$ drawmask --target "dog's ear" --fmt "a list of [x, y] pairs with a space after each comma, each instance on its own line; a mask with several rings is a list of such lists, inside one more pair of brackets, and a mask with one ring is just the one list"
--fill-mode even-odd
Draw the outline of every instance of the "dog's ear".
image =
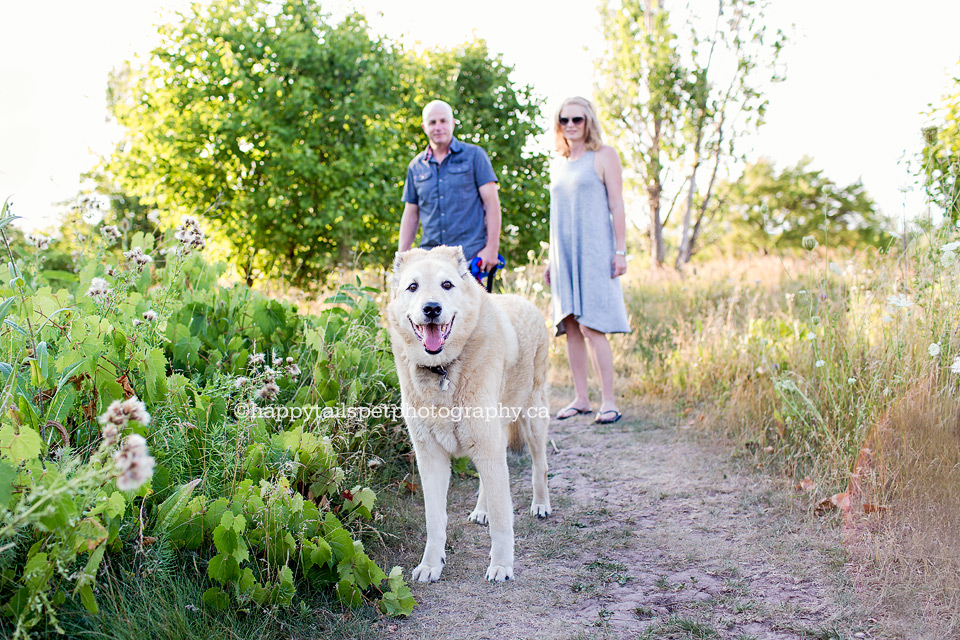
[[459, 275], [465, 280], [472, 277], [470, 273], [470, 268], [463, 252], [462, 246], [458, 246], [452, 247], [455, 259], [457, 263], [457, 270]]
[[396, 289], [398, 285], [398, 276], [402, 265], [409, 252], [404, 252], [396, 251], [393, 262], [392, 271], [389, 280], [389, 285], [391, 293], [396, 293]]
[[396, 251], [394, 258], [392, 268], [393, 273], [396, 274], [399, 270], [401, 266], [406, 255], [406, 252]]

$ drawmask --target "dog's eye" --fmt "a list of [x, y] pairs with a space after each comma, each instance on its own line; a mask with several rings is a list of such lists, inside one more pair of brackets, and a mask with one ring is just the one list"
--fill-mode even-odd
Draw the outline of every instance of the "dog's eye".
[[412, 282], [407, 288], [407, 290], [411, 292], [415, 292], [418, 288], [418, 284], [416, 282]]
[[455, 287], [454, 286], [452, 282], [448, 281], [444, 281], [441, 285], [443, 289], [448, 290], [449, 290]]

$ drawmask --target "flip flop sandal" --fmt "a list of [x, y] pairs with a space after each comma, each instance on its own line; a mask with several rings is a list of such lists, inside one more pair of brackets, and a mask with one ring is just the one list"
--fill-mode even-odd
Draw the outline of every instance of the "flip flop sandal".
[[[621, 419], [622, 415], [619, 411], [615, 410], [609, 410], [598, 413], [594, 423], [599, 424], [611, 424], [616, 422]], [[611, 419], [602, 419], [602, 415], [603, 416], [607, 414], [614, 414], [614, 417]]]
[[565, 420], [579, 415], [583, 415], [591, 413], [592, 409], [583, 410], [572, 406], [568, 406], [563, 409], [557, 414], [556, 419], [561, 420]]

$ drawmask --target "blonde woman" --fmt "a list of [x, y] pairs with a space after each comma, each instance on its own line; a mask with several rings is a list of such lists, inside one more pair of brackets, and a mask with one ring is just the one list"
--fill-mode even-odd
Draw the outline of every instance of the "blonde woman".
[[595, 422], [601, 424], [615, 423], [621, 417], [613, 390], [613, 357], [607, 333], [630, 332], [619, 276], [627, 270], [625, 216], [622, 192], [622, 170], [617, 150], [604, 144], [593, 104], [581, 97], [572, 97], [563, 102], [553, 119], [559, 157], [551, 165], [550, 251], [547, 278], [552, 294], [553, 319], [558, 335], [565, 335], [576, 397], [556, 415], [560, 420], [591, 412], [587, 383], [588, 355], [601, 382], [602, 398]]

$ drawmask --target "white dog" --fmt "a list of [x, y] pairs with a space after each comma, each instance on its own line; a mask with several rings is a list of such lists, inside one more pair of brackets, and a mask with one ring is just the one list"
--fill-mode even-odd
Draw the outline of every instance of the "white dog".
[[505, 449], [528, 445], [532, 458], [534, 492], [530, 513], [543, 519], [551, 512], [547, 483], [546, 443], [549, 418], [547, 403], [548, 335], [542, 315], [532, 303], [516, 295], [490, 295], [472, 278], [460, 247], [437, 247], [430, 251], [415, 249], [396, 255], [392, 293], [386, 316], [401, 387], [403, 408], [422, 481], [428, 537], [420, 564], [413, 570], [413, 579], [423, 582], [439, 580], [445, 561], [446, 523], [446, 497], [449, 484], [451, 457], [470, 456], [480, 476], [479, 498], [468, 520], [489, 525], [491, 538], [490, 562], [485, 578], [498, 582], [513, 578], [514, 549], [513, 516]]

